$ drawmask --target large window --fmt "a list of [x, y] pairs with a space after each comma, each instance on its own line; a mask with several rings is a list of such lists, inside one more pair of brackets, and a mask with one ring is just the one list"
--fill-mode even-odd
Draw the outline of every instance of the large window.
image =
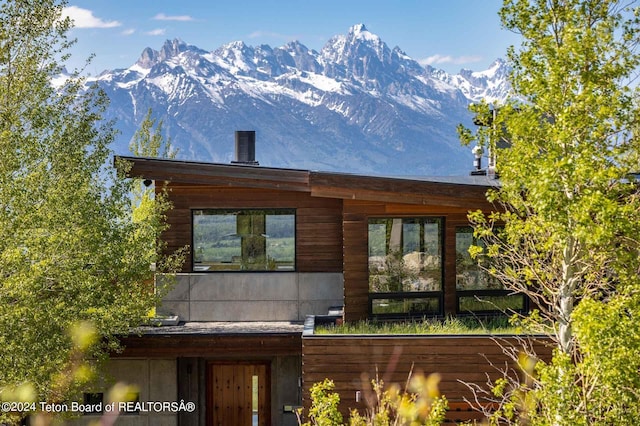
[[512, 294], [503, 287], [500, 282], [490, 275], [487, 271], [488, 264], [486, 258], [472, 259], [468, 249], [473, 245], [478, 245], [482, 246], [482, 242], [475, 239], [472, 227], [456, 227], [456, 286], [458, 301], [458, 309], [459, 313], [474, 312], [489, 312], [498, 311], [502, 312], [523, 311], [526, 307], [526, 300], [523, 294]]
[[295, 269], [295, 209], [277, 209], [275, 210], [193, 210], [193, 271], [291, 271]]
[[441, 313], [443, 267], [442, 246], [442, 218], [418, 217], [416, 218], [378, 218], [369, 220], [368, 241], [370, 312], [375, 316], [420, 315], [435, 315]]

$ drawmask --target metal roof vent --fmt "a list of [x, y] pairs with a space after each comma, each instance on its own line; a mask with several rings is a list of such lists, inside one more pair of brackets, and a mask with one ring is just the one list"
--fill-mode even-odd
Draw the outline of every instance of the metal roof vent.
[[477, 145], [471, 150], [474, 156], [474, 169], [470, 173], [471, 176], [486, 175], [488, 170], [482, 169], [482, 157], [484, 153], [483, 146]]
[[235, 153], [236, 159], [230, 163], [234, 164], [259, 165], [259, 164], [255, 159], [255, 131], [235, 131]]

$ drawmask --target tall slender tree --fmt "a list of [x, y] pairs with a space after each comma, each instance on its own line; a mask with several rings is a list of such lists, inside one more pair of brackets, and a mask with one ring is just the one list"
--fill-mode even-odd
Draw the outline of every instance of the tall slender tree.
[[172, 145], [170, 140], [165, 137], [163, 133], [163, 120], [153, 119], [153, 111], [149, 109], [132, 139], [129, 146], [130, 151], [134, 156], [145, 157], [175, 158], [178, 152]]
[[[55, 86], [72, 42], [67, 35], [72, 23], [60, 15], [65, 2], [54, 0], [7, 0], [0, 5], [0, 397], [6, 397], [14, 387], [29, 383], [36, 401], [60, 402], [89, 379], [89, 363], [78, 359], [78, 346], [69, 330], [80, 324], [91, 324], [98, 337], [91, 345], [81, 345], [83, 359], [101, 360], [118, 345], [113, 336], [142, 323], [157, 298], [149, 284], [151, 264], [159, 261], [157, 239], [164, 226], [162, 216], [166, 204], [150, 200], [133, 207], [129, 195], [133, 182], [116, 173], [111, 164], [109, 146], [114, 136], [113, 126], [100, 117], [107, 104], [106, 97], [96, 89], [85, 90], [85, 81], [76, 74]], [[69, 376], [70, 371], [83, 373]]]
[[[496, 156], [501, 188], [489, 195], [501, 208], [494, 215], [471, 214], [478, 235], [488, 242], [485, 252], [493, 261], [492, 271], [508, 288], [528, 295], [539, 310], [526, 321], [554, 337], [557, 348], [553, 363], [540, 366], [529, 397], [534, 397], [529, 420], [532, 424], [634, 424], [639, 421], [640, 381], [637, 374], [626, 375], [621, 372], [640, 368], [638, 332], [638, 302], [640, 262], [640, 201], [637, 182], [633, 174], [639, 171], [638, 100], [634, 82], [640, 58], [636, 49], [640, 27], [638, 10], [632, 2], [609, 0], [505, 0], [500, 14], [504, 27], [522, 35], [522, 45], [509, 51], [513, 97], [506, 105], [493, 105], [494, 114], [486, 104], [475, 107], [480, 122], [487, 124], [475, 133], [461, 128], [462, 141], [488, 145]], [[508, 140], [510, 146], [500, 150], [498, 141]], [[603, 348], [611, 344], [610, 356]], [[628, 315], [637, 321], [625, 321]], [[477, 246], [475, 255], [483, 251]]]

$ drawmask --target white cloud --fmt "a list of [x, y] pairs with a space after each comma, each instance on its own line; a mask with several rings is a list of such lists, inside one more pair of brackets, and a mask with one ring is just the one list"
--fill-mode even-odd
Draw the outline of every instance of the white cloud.
[[126, 29], [121, 32], [121, 35], [128, 36], [132, 35], [137, 31], [134, 29]]
[[166, 15], [163, 13], [159, 13], [153, 17], [154, 20], [169, 21], [181, 21], [185, 22], [188, 21], [192, 21], [195, 19], [194, 18], [188, 15]]
[[452, 64], [459, 65], [478, 62], [484, 59], [480, 56], [476, 55], [455, 57], [450, 55], [444, 55], [436, 54], [420, 60], [418, 62], [422, 65]]
[[62, 15], [63, 18], [69, 17], [74, 23], [75, 28], [111, 28], [123, 25], [117, 21], [106, 21], [94, 16], [92, 11], [75, 6], [70, 6], [63, 8]]
[[149, 31], [145, 32], [146, 35], [156, 36], [160, 36], [165, 35], [166, 31], [166, 29], [159, 28], [161, 29], [156, 29]]

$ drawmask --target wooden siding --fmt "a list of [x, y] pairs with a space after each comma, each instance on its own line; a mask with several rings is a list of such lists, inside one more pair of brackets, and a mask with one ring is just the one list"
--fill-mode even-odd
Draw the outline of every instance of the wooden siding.
[[346, 321], [349, 321], [368, 318], [368, 294], [369, 290], [368, 279], [368, 228], [367, 215], [360, 213], [347, 213], [345, 210], [343, 224], [343, 240], [344, 255], [343, 259], [344, 299], [344, 317]]
[[121, 352], [110, 355], [114, 357], [154, 357], [158, 358], [169, 357], [238, 357], [277, 356], [300, 355], [301, 347], [301, 335], [297, 333], [290, 333], [286, 334], [274, 334], [252, 335], [248, 334], [234, 335], [219, 334], [201, 335], [160, 335], [132, 336], [121, 338], [120, 342], [125, 349]]
[[[499, 345], [490, 336], [305, 336], [302, 340], [303, 384], [303, 402], [307, 413], [310, 403], [310, 386], [327, 378], [334, 381], [336, 392], [341, 396], [340, 410], [347, 419], [349, 409], [357, 408], [362, 414], [366, 408], [364, 400], [371, 388], [369, 381], [377, 376], [388, 386], [395, 382], [403, 388], [411, 370], [425, 374], [438, 373], [442, 377], [438, 389], [449, 400], [451, 408], [446, 417], [452, 422], [482, 418], [479, 412], [473, 411], [463, 400], [472, 397], [472, 393], [463, 382], [485, 386], [488, 374], [494, 380], [502, 375], [493, 367], [515, 366]], [[535, 343], [536, 353], [545, 360], [550, 358], [551, 348], [546, 346], [544, 340]], [[503, 345], [519, 348], [521, 344], [514, 338], [500, 339]], [[361, 391], [362, 403], [355, 400], [356, 391]]]
[[116, 161], [122, 160], [132, 165], [127, 175], [167, 182], [179, 183], [244, 187], [254, 188], [279, 189], [308, 192], [309, 178], [309, 171], [301, 170], [251, 166], [235, 164], [221, 164], [197, 162], [152, 158], [124, 157], [118, 157]]
[[444, 248], [445, 256], [444, 300], [444, 305], [445, 315], [455, 315], [457, 312], [456, 277], [456, 228], [462, 226], [469, 226], [469, 222], [466, 214], [449, 214], [445, 220], [445, 244]]
[[[192, 209], [219, 209], [232, 208], [236, 209], [247, 208], [259, 209], [266, 208], [296, 208], [296, 270], [300, 272], [342, 272], [342, 200], [311, 197], [308, 193], [269, 189], [244, 188], [172, 183], [168, 186], [170, 198], [174, 208], [167, 213], [169, 228], [163, 235], [163, 239], [168, 245], [167, 250], [171, 252], [181, 247], [191, 246], [192, 230]], [[191, 256], [189, 255], [184, 266], [184, 272], [192, 271]]]
[[383, 202], [391, 204], [396, 203], [442, 207], [450, 207], [477, 208], [486, 209], [491, 207], [486, 198], [487, 186], [458, 184], [406, 178], [391, 178], [353, 175], [336, 173], [310, 172], [310, 187], [312, 195], [317, 197], [340, 198], [348, 200]]
[[444, 260], [444, 279], [443, 283], [444, 299], [444, 315], [455, 315], [457, 307], [456, 291], [455, 250], [455, 227], [468, 225], [467, 214], [472, 207], [467, 208], [463, 207], [417, 205], [351, 200], [344, 200], [343, 241], [344, 254], [343, 261], [345, 296], [345, 321], [352, 321], [362, 320], [368, 318], [368, 296], [369, 292], [368, 275], [368, 222], [370, 218], [381, 217], [393, 217], [432, 216], [444, 218], [444, 248], [443, 252]]

